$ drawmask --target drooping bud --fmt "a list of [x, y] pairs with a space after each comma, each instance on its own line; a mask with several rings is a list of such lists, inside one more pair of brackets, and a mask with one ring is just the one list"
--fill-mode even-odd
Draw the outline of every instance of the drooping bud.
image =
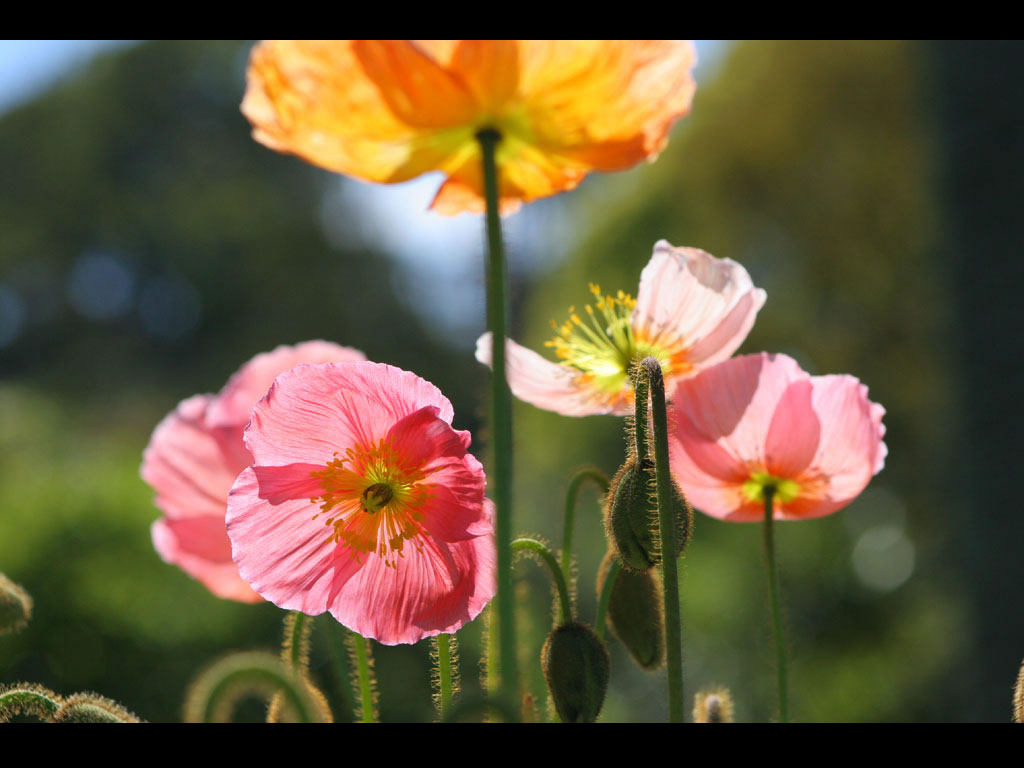
[[733, 704], [731, 696], [727, 688], [704, 689], [695, 696], [693, 712], [693, 719], [695, 723], [733, 723]]
[[652, 466], [649, 461], [629, 458], [620, 468], [610, 483], [605, 509], [605, 520], [607, 533], [624, 567], [637, 572], [647, 572], [657, 563], [654, 528], [657, 523], [657, 513], [649, 498], [648, 479]]
[[[664, 623], [661, 602], [660, 584], [654, 571], [640, 572], [621, 569], [612, 585], [606, 621], [614, 634], [627, 650], [637, 665], [644, 669], [653, 670], [661, 666], [664, 656]], [[603, 586], [608, 570], [616, 555], [614, 550], [609, 550], [600, 567], [597, 581], [599, 593]]]
[[542, 650], [542, 665], [552, 699], [559, 716], [564, 723], [595, 722], [600, 712], [606, 694], [610, 673], [610, 662], [607, 649], [591, 628], [585, 624], [574, 622], [557, 627], [548, 637]]
[[26, 625], [31, 616], [33, 603], [29, 594], [21, 587], [8, 579], [4, 574], [0, 573], [0, 635], [17, 632]]
[[[625, 567], [635, 572], [645, 572], [661, 562], [658, 532], [659, 523], [654, 465], [650, 460], [629, 458], [621, 467], [610, 484], [606, 505], [606, 529], [620, 559]], [[685, 547], [692, 529], [693, 511], [673, 479], [672, 485], [672, 517], [675, 522], [675, 557], [679, 556]]]

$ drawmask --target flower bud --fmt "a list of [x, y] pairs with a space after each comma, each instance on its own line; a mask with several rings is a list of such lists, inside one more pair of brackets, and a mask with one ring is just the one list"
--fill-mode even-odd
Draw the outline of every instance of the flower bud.
[[584, 722], [595, 722], [600, 712], [606, 692], [610, 674], [610, 662], [607, 649], [589, 626], [575, 622], [560, 626], [551, 632], [542, 649], [542, 665], [552, 699], [562, 721], [567, 723]]
[[[659, 524], [654, 464], [650, 461], [629, 458], [617, 472], [610, 485], [606, 505], [606, 529], [621, 561], [627, 569], [637, 572], [644, 572], [661, 562], [657, 532]], [[693, 511], [673, 479], [672, 484], [672, 512], [675, 523], [675, 557], [679, 556], [687, 543], [692, 526]]]
[[[627, 650], [637, 665], [644, 669], [653, 670], [661, 666], [664, 653], [664, 626], [658, 578], [653, 571], [641, 572], [621, 569], [612, 585], [606, 621], [616, 637]], [[610, 549], [601, 565], [598, 577], [598, 591], [603, 587], [608, 570], [615, 557], [615, 551]]]
[[693, 719], [695, 723], [733, 723], [733, 704], [730, 692], [725, 687], [708, 690], [701, 690], [694, 698]]

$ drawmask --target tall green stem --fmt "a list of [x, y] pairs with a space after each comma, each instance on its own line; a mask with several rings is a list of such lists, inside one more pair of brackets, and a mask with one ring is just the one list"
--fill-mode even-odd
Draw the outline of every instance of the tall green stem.
[[650, 393], [654, 443], [654, 456], [659, 514], [660, 549], [661, 553], [669, 709], [669, 722], [682, 723], [684, 717], [681, 625], [675, 536], [676, 528], [673, 500], [673, 487], [670, 473], [666, 405], [663, 377], [660, 364], [654, 357], [648, 357], [641, 362], [647, 372]]
[[769, 485], [764, 488], [765, 517], [764, 540], [774, 635], [777, 658], [777, 672], [779, 711], [779, 719], [781, 723], [789, 723], [788, 692], [788, 679], [786, 649], [779, 594], [773, 525], [773, 509], [772, 505], [775, 488]]
[[563, 541], [561, 556], [561, 567], [563, 576], [567, 584], [571, 584], [572, 544], [576, 503], [580, 487], [588, 479], [593, 481], [601, 490], [602, 495], [606, 495], [609, 487], [609, 479], [599, 470], [586, 468], [580, 470], [571, 478], [567, 493], [564, 516]]
[[511, 394], [507, 383], [505, 362], [506, 312], [505, 262], [499, 210], [498, 175], [496, 152], [501, 139], [500, 133], [493, 129], [485, 129], [476, 134], [481, 148], [485, 191], [488, 247], [487, 274], [487, 310], [488, 328], [492, 335], [491, 422], [494, 467], [490, 477], [490, 491], [496, 507], [497, 593], [497, 623], [500, 666], [501, 693], [510, 702], [517, 701], [518, 681], [512, 583], [512, 554], [511, 485], [512, 477]]
[[363, 723], [375, 723], [374, 682], [368, 640], [357, 633], [351, 632], [349, 636], [349, 640], [356, 659], [357, 677], [361, 719]]
[[439, 634], [436, 638], [438, 673], [438, 689], [441, 719], [446, 720], [451, 714], [453, 695], [453, 681], [451, 651], [451, 634]]

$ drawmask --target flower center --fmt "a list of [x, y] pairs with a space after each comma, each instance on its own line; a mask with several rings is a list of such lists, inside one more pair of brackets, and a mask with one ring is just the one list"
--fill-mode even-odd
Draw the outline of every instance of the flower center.
[[424, 476], [419, 467], [412, 466], [397, 453], [390, 441], [381, 440], [369, 447], [361, 446], [349, 448], [343, 458], [336, 456], [322, 469], [310, 474], [319, 481], [323, 494], [311, 499], [311, 503], [319, 503], [321, 511], [313, 518], [329, 513], [324, 524], [333, 528], [331, 539], [347, 545], [357, 559], [367, 553], [374, 552], [384, 559], [386, 565], [394, 566], [407, 541], [415, 540], [422, 532], [423, 506], [431, 497], [430, 485], [422, 483]]
[[800, 495], [802, 485], [794, 480], [777, 477], [765, 472], [754, 472], [748, 480], [743, 483], [742, 492], [749, 501], [754, 503], [763, 504], [765, 500], [765, 488], [770, 487], [774, 488], [773, 499], [785, 504], [792, 501]]
[[551, 321], [558, 335], [544, 344], [554, 349], [562, 364], [580, 371], [586, 379], [580, 384], [591, 384], [610, 395], [619, 396], [624, 390], [631, 392], [629, 377], [631, 366], [646, 357], [653, 356], [658, 359], [667, 375], [671, 366], [671, 354], [637, 336], [632, 323], [632, 316], [637, 300], [620, 290], [616, 296], [603, 295], [598, 285], [591, 283], [590, 289], [597, 301], [585, 306], [587, 322], [571, 306], [569, 310], [569, 320], [560, 326]]

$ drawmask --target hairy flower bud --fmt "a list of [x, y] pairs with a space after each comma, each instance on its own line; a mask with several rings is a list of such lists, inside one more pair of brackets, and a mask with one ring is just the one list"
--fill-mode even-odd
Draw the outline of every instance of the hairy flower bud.
[[[658, 540], [658, 513], [654, 465], [647, 459], [639, 461], [631, 457], [622, 465], [610, 484], [606, 505], [606, 526], [608, 534], [623, 565], [634, 572], [645, 572], [661, 561]], [[693, 511], [673, 480], [672, 511], [675, 522], [675, 557], [679, 556], [685, 547], [692, 527]]]
[[610, 662], [607, 649], [589, 626], [575, 622], [560, 626], [551, 632], [542, 649], [542, 665], [552, 699], [562, 721], [568, 723], [596, 721], [604, 701], [610, 674]]
[[[638, 572], [621, 569], [612, 585], [606, 622], [616, 637], [627, 650], [637, 665], [644, 669], [653, 670], [661, 666], [664, 655], [664, 625], [659, 581], [654, 571]], [[615, 557], [615, 550], [609, 550], [601, 565], [597, 581], [599, 593], [604, 583], [608, 570]]]
[[693, 719], [695, 723], [733, 723], [733, 704], [730, 692], [725, 688], [701, 690], [694, 698]]

